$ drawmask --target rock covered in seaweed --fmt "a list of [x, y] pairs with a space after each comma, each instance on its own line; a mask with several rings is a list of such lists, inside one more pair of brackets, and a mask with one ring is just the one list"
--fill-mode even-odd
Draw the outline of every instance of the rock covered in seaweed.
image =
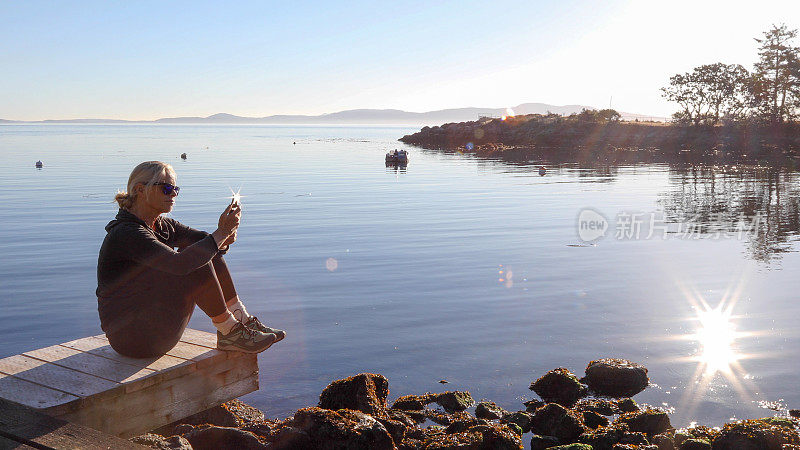
[[648, 371], [644, 366], [624, 359], [605, 358], [589, 362], [585, 371], [586, 375], [581, 381], [587, 384], [590, 390], [599, 395], [614, 397], [630, 397], [644, 390], [649, 385]]
[[767, 420], [759, 419], [726, 424], [713, 440], [712, 445], [713, 450], [780, 450], [785, 444], [796, 445], [800, 444], [800, 437], [794, 427], [774, 424]]
[[357, 449], [394, 450], [394, 442], [386, 427], [372, 416], [356, 410], [342, 409], [336, 411], [315, 407], [309, 407], [297, 411], [292, 422], [293, 427], [303, 431], [309, 436], [312, 448], [323, 449], [351, 448]]
[[638, 404], [633, 399], [629, 398], [625, 398], [617, 401], [616, 406], [619, 412], [623, 413], [640, 411]]
[[565, 368], [558, 368], [548, 372], [530, 385], [530, 389], [537, 393], [545, 402], [549, 403], [554, 402], [570, 408], [577, 400], [586, 395], [587, 389], [574, 374]]
[[290, 426], [283, 426], [267, 437], [272, 446], [270, 450], [310, 450], [313, 448], [311, 438], [306, 432], [297, 428]]
[[362, 373], [354, 376], [332, 382], [324, 389], [320, 396], [319, 407], [332, 410], [347, 409], [360, 411], [378, 418], [388, 418], [386, 411], [387, 407], [386, 399], [389, 392], [387, 379], [383, 375], [368, 373]]
[[589, 428], [595, 429], [601, 426], [607, 426], [609, 423], [609, 419], [602, 415], [593, 411], [583, 411], [582, 414], [584, 424]]
[[467, 410], [466, 409], [475, 403], [470, 393], [465, 391], [448, 391], [436, 395], [433, 400], [445, 409], [449, 413]]
[[545, 405], [545, 402], [538, 400], [534, 399], [523, 402], [523, 404], [526, 408], [526, 411], [529, 412], [533, 413], [534, 412], [539, 408]]
[[497, 405], [493, 402], [489, 401], [482, 401], [477, 404], [475, 412], [476, 417], [490, 420], [495, 419], [499, 419], [503, 416], [509, 412], [506, 411]]
[[508, 413], [504, 415], [501, 419], [501, 423], [511, 423], [515, 424], [521, 428], [524, 433], [529, 432], [531, 429], [533, 417], [533, 414], [528, 412], [522, 411], [518, 411], [516, 412]]
[[554, 447], [559, 445], [560, 441], [556, 437], [552, 436], [545, 436], [534, 434], [531, 438], [531, 450], [542, 450]]
[[619, 417], [615, 422], [626, 424], [632, 432], [641, 432], [650, 437], [666, 431], [672, 428], [669, 417], [666, 412], [654, 409], [648, 409], [643, 411], [626, 413]]
[[240, 427], [264, 420], [264, 414], [260, 410], [235, 399], [200, 412], [154, 430], [156, 433], [164, 435], [183, 434], [174, 430], [180, 425], [195, 425], [208, 424], [223, 427]]
[[426, 405], [434, 402], [438, 404], [448, 413], [463, 411], [474, 404], [474, 400], [469, 392], [463, 391], [448, 391], [436, 394], [429, 393], [422, 395], [408, 395], [400, 397], [392, 404], [391, 409], [409, 412], [423, 411]]
[[580, 400], [574, 405], [574, 409], [583, 412], [592, 412], [606, 416], [610, 416], [619, 413], [620, 411], [617, 403], [612, 402], [608, 400], [602, 399], [585, 398]]
[[521, 438], [510, 428], [504, 425], [492, 424], [485, 425], [476, 425], [463, 432], [451, 434], [443, 434], [432, 437], [422, 448], [426, 450], [483, 449], [490, 450], [519, 450], [523, 449]]
[[391, 408], [396, 410], [409, 411], [422, 411], [426, 405], [433, 401], [433, 397], [430, 393], [425, 395], [408, 395], [400, 397], [392, 404]]
[[629, 431], [627, 425], [621, 424], [612, 424], [612, 425], [601, 427], [593, 431], [590, 431], [581, 435], [578, 440], [579, 442], [590, 445], [597, 450], [612, 450], [625, 436]]
[[130, 441], [144, 446], [161, 450], [192, 450], [192, 447], [188, 440], [181, 436], [174, 436], [166, 437], [156, 434], [147, 433], [149, 434], [137, 436], [130, 439]]
[[587, 431], [580, 415], [574, 411], [566, 408], [557, 403], [550, 403], [538, 409], [532, 417], [531, 426], [532, 431], [540, 435], [549, 436], [553, 436], [564, 442], [572, 442], [578, 438], [581, 434]]
[[247, 450], [256, 450], [268, 448], [254, 434], [234, 427], [227, 427], [209, 426], [207, 427], [199, 427], [187, 434], [186, 439], [191, 443], [193, 450], [214, 450], [222, 448], [233, 448]]
[[707, 440], [701, 439], [691, 438], [682, 442], [678, 450], [711, 450], [712, 448], [711, 444]]

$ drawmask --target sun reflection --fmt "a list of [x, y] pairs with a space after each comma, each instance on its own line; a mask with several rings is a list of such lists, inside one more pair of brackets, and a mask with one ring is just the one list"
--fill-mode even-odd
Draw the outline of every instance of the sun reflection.
[[713, 307], [695, 290], [684, 287], [683, 293], [694, 309], [696, 315], [690, 320], [697, 325], [693, 333], [677, 336], [678, 339], [691, 341], [698, 346], [695, 354], [679, 360], [697, 363], [694, 374], [687, 384], [681, 400], [681, 409], [690, 416], [701, 402], [707, 401], [709, 396], [719, 388], [725, 389], [731, 387], [739, 400], [749, 404], [758, 389], [740, 363], [744, 359], [766, 356], [742, 353], [740, 349], [743, 339], [755, 337], [761, 333], [737, 331], [736, 322], [744, 317], [733, 314], [745, 281], [740, 279], [737, 286], [726, 291], [717, 305]]
[[701, 325], [694, 336], [701, 347], [696, 359], [705, 366], [705, 374], [712, 375], [718, 371], [726, 374], [731, 374], [731, 364], [735, 363], [739, 358], [734, 346], [737, 336], [735, 326], [731, 320], [731, 307], [724, 308], [722, 303], [715, 308], [698, 311], [697, 319]]

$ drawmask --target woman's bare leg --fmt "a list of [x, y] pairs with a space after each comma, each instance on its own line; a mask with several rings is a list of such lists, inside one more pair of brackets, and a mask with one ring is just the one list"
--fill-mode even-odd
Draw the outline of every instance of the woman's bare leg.
[[201, 310], [212, 319], [229, 314], [225, 303], [223, 291], [216, 273], [214, 265], [214, 259], [212, 261], [189, 274], [186, 281], [190, 287], [189, 295]]

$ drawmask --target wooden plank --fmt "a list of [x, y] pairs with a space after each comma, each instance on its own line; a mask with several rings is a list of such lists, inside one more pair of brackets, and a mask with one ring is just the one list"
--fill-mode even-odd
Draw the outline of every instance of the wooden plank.
[[0, 372], [9, 375], [65, 392], [81, 397], [85, 397], [105, 393], [110, 393], [114, 391], [123, 389], [121, 384], [107, 380], [71, 369], [46, 363], [47, 362], [21, 355], [17, 355], [0, 359]]
[[226, 352], [197, 345], [179, 341], [177, 345], [167, 352], [168, 355], [194, 361], [198, 364], [198, 369], [209, 366], [228, 359], [230, 353], [240, 353], [238, 352]]
[[[252, 363], [239, 358], [228, 360], [210, 367], [136, 392], [137, 395], [129, 394], [119, 403], [121, 407], [124, 404], [128, 416], [134, 416], [143, 413], [155, 413], [175, 403], [188, 398], [203, 397], [209, 392], [221, 386], [229, 384], [258, 372], [257, 363]], [[107, 405], [112, 402], [103, 402]]]
[[[129, 436], [143, 433], [226, 401], [256, 390], [258, 386], [258, 369], [256, 355], [251, 358], [235, 358], [196, 372], [128, 394], [122, 397], [104, 399], [94, 404], [89, 408], [82, 408], [60, 416], [64, 419], [102, 430], [111, 434], [120, 435], [124, 432]], [[212, 394], [222, 387], [235, 384], [237, 388]], [[217, 402], [200, 409], [191, 409], [195, 407], [205, 406], [209, 402]], [[223, 394], [234, 396], [219, 401]], [[179, 411], [173, 412], [177, 405], [183, 405]], [[238, 383], [250, 379], [248, 383]]]
[[52, 407], [73, 401], [78, 399], [77, 396], [43, 386], [8, 375], [0, 374], [0, 397], [20, 404], [35, 408], [47, 408]]
[[[130, 418], [122, 423], [126, 426], [118, 431], [118, 436], [123, 437], [130, 437], [140, 435], [159, 427], [169, 424], [199, 412], [203, 411], [254, 391], [258, 390], [258, 375], [250, 377], [219, 388], [209, 393], [206, 397], [190, 399], [177, 403], [162, 415], [154, 417], [144, 415]], [[152, 423], [159, 423], [158, 427], [152, 428]]]
[[109, 359], [93, 354], [58, 345], [22, 353], [23, 355], [42, 360], [61, 366], [119, 383], [126, 383], [156, 374], [155, 370], [140, 367]]
[[0, 449], [6, 450], [11, 449], [16, 449], [23, 450], [34, 449], [37, 447], [32, 447], [23, 443], [19, 442], [15, 440], [9, 439], [2, 437], [3, 432], [0, 429]]
[[217, 338], [215, 334], [187, 328], [182, 336], [181, 341], [214, 349], [216, 348]]
[[[166, 355], [156, 358], [133, 358], [124, 356], [119, 354], [110, 347], [107, 340], [94, 336], [64, 343], [60, 345], [70, 348], [86, 352], [116, 361], [136, 366], [153, 370], [158, 372], [157, 376], [164, 380], [174, 378], [196, 370], [196, 362], [182, 358]], [[134, 389], [136, 386], [126, 386], [127, 389]]]
[[0, 430], [4, 437], [28, 443], [32, 446], [40, 448], [71, 449], [77, 448], [88, 449], [104, 449], [139, 450], [147, 448], [123, 439], [108, 435], [96, 430], [49, 416], [38, 412], [32, 409], [0, 398]]
[[130, 416], [122, 423], [125, 427], [118, 429], [118, 436], [134, 436], [153, 429], [151, 423], [160, 423], [159, 427], [176, 421], [228, 401], [258, 390], [258, 380], [257, 363], [254, 364], [255, 368], [249, 364], [242, 365], [240, 360], [234, 368], [224, 370], [210, 377], [219, 377], [226, 384], [218, 386], [214, 389], [209, 389], [205, 386], [199, 386], [198, 392], [203, 392], [203, 395], [187, 395], [172, 404], [159, 404], [157, 408], [147, 411], [143, 411], [139, 416]]

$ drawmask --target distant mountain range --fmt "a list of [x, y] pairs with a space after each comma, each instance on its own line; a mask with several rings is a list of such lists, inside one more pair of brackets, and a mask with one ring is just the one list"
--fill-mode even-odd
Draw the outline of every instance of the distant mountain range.
[[[151, 121], [136, 121], [109, 119], [70, 119], [31, 121], [19, 121], [0, 119], [0, 123], [83, 123], [108, 124], [141, 123], [193, 124], [369, 124], [438, 125], [449, 122], [460, 122], [477, 120], [480, 116], [499, 117], [507, 114], [506, 108], [482, 108], [470, 107], [466, 108], [447, 109], [418, 113], [392, 109], [355, 109], [314, 116], [304, 115], [275, 115], [263, 117], [242, 117], [224, 113], [220, 113], [205, 117], [185, 117], [163, 118]], [[583, 109], [597, 109], [589, 106], [579, 105], [569, 105], [559, 106], [540, 103], [524, 103], [511, 108], [515, 115], [552, 113], [566, 115], [579, 112]], [[657, 117], [621, 112], [622, 118], [628, 120], [639, 119], [662, 119]]]

